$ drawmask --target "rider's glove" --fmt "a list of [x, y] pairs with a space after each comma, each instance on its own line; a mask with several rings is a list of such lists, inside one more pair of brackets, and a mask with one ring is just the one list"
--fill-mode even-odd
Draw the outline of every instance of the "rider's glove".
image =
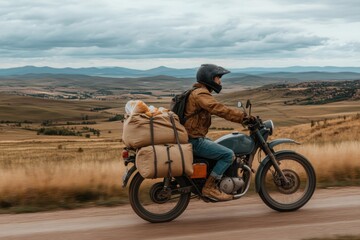
[[256, 121], [256, 117], [254, 116], [249, 115], [245, 115], [243, 119], [243, 125], [248, 125], [252, 123], [255, 123]]

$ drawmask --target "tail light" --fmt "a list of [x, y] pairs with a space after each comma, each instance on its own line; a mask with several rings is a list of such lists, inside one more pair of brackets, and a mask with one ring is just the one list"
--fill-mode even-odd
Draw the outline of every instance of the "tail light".
[[125, 150], [122, 152], [122, 156], [124, 160], [125, 159], [129, 157], [129, 151]]

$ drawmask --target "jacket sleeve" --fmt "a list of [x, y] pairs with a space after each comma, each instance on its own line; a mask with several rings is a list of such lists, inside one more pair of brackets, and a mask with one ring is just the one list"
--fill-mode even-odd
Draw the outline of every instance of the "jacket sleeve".
[[245, 115], [243, 111], [239, 109], [228, 107], [225, 105], [217, 101], [208, 91], [204, 90], [199, 90], [194, 94], [195, 100], [200, 107], [204, 109], [210, 113], [214, 115], [216, 115], [230, 121], [235, 122], [241, 123], [242, 122]]

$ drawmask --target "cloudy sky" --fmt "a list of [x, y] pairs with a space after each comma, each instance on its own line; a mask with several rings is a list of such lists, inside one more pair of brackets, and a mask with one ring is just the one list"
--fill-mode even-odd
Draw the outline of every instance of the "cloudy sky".
[[312, 66], [360, 66], [360, 2], [356, 0], [301, 0], [195, 0], [170, 1], [166, 0], [79, 0], [75, 1], [65, 0], [60, 1], [50, 0], [0, 0], [0, 68], [30, 65], [60, 67], [119, 66], [142, 69], [146, 69], [163, 65], [177, 68], [196, 67], [202, 63], [216, 63], [231, 68], [254, 67]]

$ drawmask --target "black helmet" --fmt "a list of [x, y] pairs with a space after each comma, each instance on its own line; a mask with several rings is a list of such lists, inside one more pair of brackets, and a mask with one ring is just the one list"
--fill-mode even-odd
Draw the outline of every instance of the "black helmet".
[[197, 72], [196, 79], [197, 77], [197, 82], [201, 83], [207, 86], [209, 90], [210, 89], [213, 90], [217, 93], [221, 92], [222, 87], [221, 85], [216, 83], [213, 79], [217, 76], [221, 77], [226, 74], [230, 73], [231, 72], [227, 70], [222, 67], [212, 64], [202, 64], [198, 70]]

